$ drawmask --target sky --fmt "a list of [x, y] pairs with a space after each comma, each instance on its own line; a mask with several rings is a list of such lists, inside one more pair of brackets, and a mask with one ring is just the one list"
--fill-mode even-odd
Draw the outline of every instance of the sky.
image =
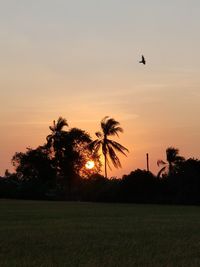
[[[4, 174], [5, 169], [12, 170], [11, 159], [15, 152], [25, 152], [27, 147], [35, 148], [45, 143], [46, 137], [50, 132], [49, 125], [60, 116], [66, 118], [70, 127], [77, 127], [87, 131], [94, 138], [95, 132], [100, 130], [100, 121], [105, 116], [109, 116], [119, 121], [124, 130], [117, 141], [129, 149], [128, 158], [121, 156], [122, 169], [113, 169], [107, 174], [111, 177], [120, 177], [138, 168], [146, 169], [146, 153], [149, 153], [150, 170], [156, 174], [159, 170], [156, 164], [158, 159], [165, 159], [165, 151], [167, 147], [172, 146], [178, 148], [181, 156], [200, 158], [200, 125], [199, 121], [200, 107], [200, 37], [199, 33], [200, 23], [200, 0], [170, 0], [166, 1], [154, 0], [39, 0], [8, 0], [0, 2], [0, 129], [0, 175]], [[138, 64], [142, 54], [146, 57], [147, 65]]]

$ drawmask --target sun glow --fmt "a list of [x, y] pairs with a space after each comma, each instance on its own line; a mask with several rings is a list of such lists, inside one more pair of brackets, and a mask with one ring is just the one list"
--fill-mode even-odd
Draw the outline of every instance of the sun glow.
[[94, 161], [87, 161], [87, 164], [86, 162], [85, 166], [87, 169], [91, 169], [94, 168], [94, 164], [95, 166]]

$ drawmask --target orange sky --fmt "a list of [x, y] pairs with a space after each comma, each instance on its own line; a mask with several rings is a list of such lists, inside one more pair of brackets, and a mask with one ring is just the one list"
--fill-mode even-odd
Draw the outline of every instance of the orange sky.
[[[119, 142], [131, 151], [127, 158], [121, 157], [123, 169], [109, 172], [109, 176], [119, 176], [138, 168], [146, 168], [145, 156], [148, 151], [150, 158], [150, 168], [155, 174], [158, 170], [156, 163], [158, 158], [165, 159], [165, 149], [171, 145], [180, 149], [180, 154], [186, 157], [199, 157], [200, 151], [199, 139], [200, 135], [200, 129], [198, 118], [200, 111], [200, 59], [200, 38], [198, 34], [200, 23], [200, 2], [196, 0], [187, 1], [183, 0], [171, 0], [164, 4], [157, 0], [147, 1], [126, 1], [103, 0], [98, 2], [89, 0], [81, 1], [49, 1], [45, 0], [32, 2], [23, 0], [16, 4], [15, 0], [0, 4], [0, 29], [1, 33], [0, 52], [0, 97], [1, 101], [0, 110], [1, 127], [0, 150], [0, 176], [7, 168], [11, 169], [10, 160], [15, 151], [24, 151], [29, 146], [34, 148], [44, 143], [47, 134], [49, 134], [48, 126], [60, 116], [65, 117], [71, 127], [78, 127], [89, 132], [94, 138], [94, 134], [99, 128], [99, 123], [102, 118], [107, 115], [119, 120], [125, 132], [120, 137]], [[141, 54], [145, 55], [147, 62], [146, 66], [139, 64]]]

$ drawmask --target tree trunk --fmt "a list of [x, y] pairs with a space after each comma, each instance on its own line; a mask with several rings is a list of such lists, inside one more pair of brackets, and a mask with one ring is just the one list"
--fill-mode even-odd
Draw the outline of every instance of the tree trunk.
[[105, 153], [104, 156], [105, 162], [104, 160], [105, 164], [105, 177], [107, 180], [107, 161]]
[[173, 173], [173, 166], [172, 162], [169, 162], [169, 175], [172, 175]]

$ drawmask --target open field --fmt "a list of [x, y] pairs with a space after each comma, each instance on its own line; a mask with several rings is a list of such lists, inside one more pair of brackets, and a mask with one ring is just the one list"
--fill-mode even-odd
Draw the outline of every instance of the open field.
[[6, 267], [18, 266], [21, 267], [44, 267], [49, 266], [92, 267], [96, 266], [103, 267], [127, 267], [131, 266], [146, 267], [169, 267], [174, 266], [179, 267], [196, 267], [200, 266], [200, 208], [191, 206], [170, 206], [148, 205], [120, 204], [80, 203], [31, 201], [0, 200], [0, 267]]

